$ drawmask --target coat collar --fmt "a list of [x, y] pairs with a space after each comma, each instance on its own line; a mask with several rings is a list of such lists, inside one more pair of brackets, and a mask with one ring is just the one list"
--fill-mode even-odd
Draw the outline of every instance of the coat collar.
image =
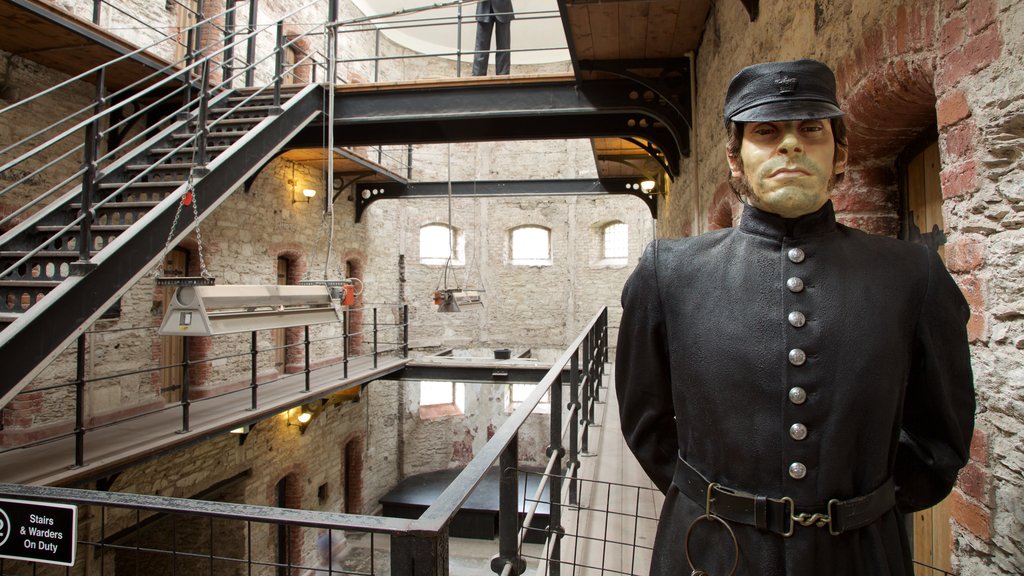
[[744, 205], [741, 221], [739, 227], [742, 231], [781, 240], [785, 238], [795, 238], [820, 235], [836, 230], [836, 220], [832, 202], [830, 200], [816, 212], [795, 218], [785, 218], [772, 213], [766, 212], [749, 205]]

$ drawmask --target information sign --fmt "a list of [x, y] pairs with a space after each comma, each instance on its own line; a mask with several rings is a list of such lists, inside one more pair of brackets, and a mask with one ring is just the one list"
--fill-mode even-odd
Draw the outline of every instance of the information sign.
[[68, 566], [74, 566], [76, 547], [77, 507], [72, 505], [5, 499], [0, 499], [0, 558], [23, 560]]

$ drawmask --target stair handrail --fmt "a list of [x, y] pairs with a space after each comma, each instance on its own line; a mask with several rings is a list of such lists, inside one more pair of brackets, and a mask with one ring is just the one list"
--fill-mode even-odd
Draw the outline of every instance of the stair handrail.
[[[214, 60], [216, 56], [229, 52], [235, 47], [266, 31], [277, 24], [273, 23], [253, 28], [251, 32], [233, 35], [234, 41], [214, 50], [203, 48], [204, 57], [172, 75], [165, 76], [128, 99], [118, 102], [120, 106], [142, 101], [146, 97], [174, 82], [182, 81], [182, 86], [143, 106], [130, 116], [112, 124], [102, 131], [102, 137], [106, 137], [119, 128], [126, 125], [175, 96], [179, 91], [188, 89], [190, 77], [196, 69]], [[110, 116], [110, 110], [104, 110], [80, 121], [50, 139], [0, 167], [0, 172], [13, 168], [33, 156], [61, 142], [78, 131], [98, 122], [99, 118]], [[4, 225], [33, 208], [72, 181], [73, 177], [62, 180], [56, 185], [27, 202], [0, 220], [0, 226]], [[76, 146], [46, 164], [18, 179], [0, 191], [0, 197], [76, 152], [84, 149], [85, 143]], [[127, 147], [159, 129], [162, 123], [156, 122], [117, 147], [98, 157], [96, 162], [103, 162], [124, 151]], [[83, 111], [96, 106], [95, 100], [88, 107], [78, 111], [6, 147], [1, 153], [23, 144], [55, 127], [65, 123], [70, 119], [81, 115]], [[111, 101], [131, 88], [147, 82], [178, 66], [172, 64], [106, 97], [106, 101]], [[52, 93], [69, 84], [69, 79], [32, 97], [0, 110], [1, 114], [40, 96]], [[110, 66], [124, 59], [126, 55], [81, 74], [71, 80], [84, 78], [90, 73], [100, 75]], [[298, 66], [306, 65], [318, 53], [314, 52], [288, 68], [289, 72]], [[206, 86], [207, 89], [221, 90], [232, 82], [234, 76], [229, 76], [214, 87]], [[314, 0], [283, 16], [282, 20], [319, 1]], [[168, 114], [168, 118], [191, 106], [193, 102], [185, 102], [182, 106]], [[252, 69], [265, 61], [265, 57], [247, 64]], [[289, 44], [308, 34], [308, 30], [290, 39]], [[199, 26], [221, 15], [202, 20], [194, 26]], [[81, 176], [83, 171], [77, 171], [75, 177]], [[321, 26], [314, 25], [309, 28], [315, 30]], [[273, 53], [283, 48], [278, 47]], [[105, 175], [101, 170], [99, 176]]]

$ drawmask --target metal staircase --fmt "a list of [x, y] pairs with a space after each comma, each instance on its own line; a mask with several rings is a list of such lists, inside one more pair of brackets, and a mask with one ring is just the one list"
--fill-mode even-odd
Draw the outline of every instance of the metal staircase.
[[[161, 136], [136, 148], [99, 180], [93, 198], [88, 261], [82, 261], [82, 232], [80, 191], [70, 192], [0, 238], [0, 267], [15, 269], [0, 281], [0, 309], [6, 325], [0, 333], [0, 354], [5, 373], [0, 389], [2, 405], [160, 260], [167, 247], [167, 239], [179, 204], [189, 188], [188, 181], [197, 145], [186, 143], [195, 136], [195, 119], [175, 122]], [[200, 221], [279, 152], [292, 136], [320, 114], [324, 90], [312, 84], [290, 96], [278, 114], [267, 98], [229, 91], [219, 96], [212, 107], [206, 149], [211, 158], [204, 168], [193, 174], [192, 188]], [[188, 212], [187, 225], [179, 224], [172, 246], [185, 237], [195, 223]]]

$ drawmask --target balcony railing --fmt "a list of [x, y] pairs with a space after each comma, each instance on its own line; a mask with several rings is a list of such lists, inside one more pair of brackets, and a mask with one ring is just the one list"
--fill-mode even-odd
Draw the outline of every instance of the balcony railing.
[[[516, 452], [518, 432], [548, 392], [553, 409], [550, 418], [548, 461], [542, 482], [549, 484], [550, 527], [545, 555], [550, 574], [559, 574], [563, 514], [580, 505], [580, 456], [589, 452], [589, 434], [608, 356], [607, 310], [603, 308], [558, 359], [526, 399], [508, 416], [483, 448], [417, 520], [298, 510], [153, 496], [6, 484], [0, 485], [0, 498], [71, 504], [80, 507], [76, 564], [67, 571], [150, 573], [156, 563], [184, 574], [272, 574], [378, 574], [376, 555], [383, 537], [390, 541], [386, 564], [391, 575], [433, 576], [448, 573], [449, 549], [448, 525], [490, 468], [497, 463], [501, 467], [498, 553], [490, 565], [495, 574], [522, 574], [525, 566], [522, 545], [529, 523], [520, 523]], [[335, 549], [331, 540], [338, 531], [369, 536], [370, 561], [354, 567], [335, 561], [333, 553], [318, 561], [315, 542], [326, 535], [326, 548]], [[0, 560], [0, 574], [20, 574], [34, 571], [33, 563], [17, 560]], [[563, 388], [568, 390], [568, 403], [563, 396]]]

